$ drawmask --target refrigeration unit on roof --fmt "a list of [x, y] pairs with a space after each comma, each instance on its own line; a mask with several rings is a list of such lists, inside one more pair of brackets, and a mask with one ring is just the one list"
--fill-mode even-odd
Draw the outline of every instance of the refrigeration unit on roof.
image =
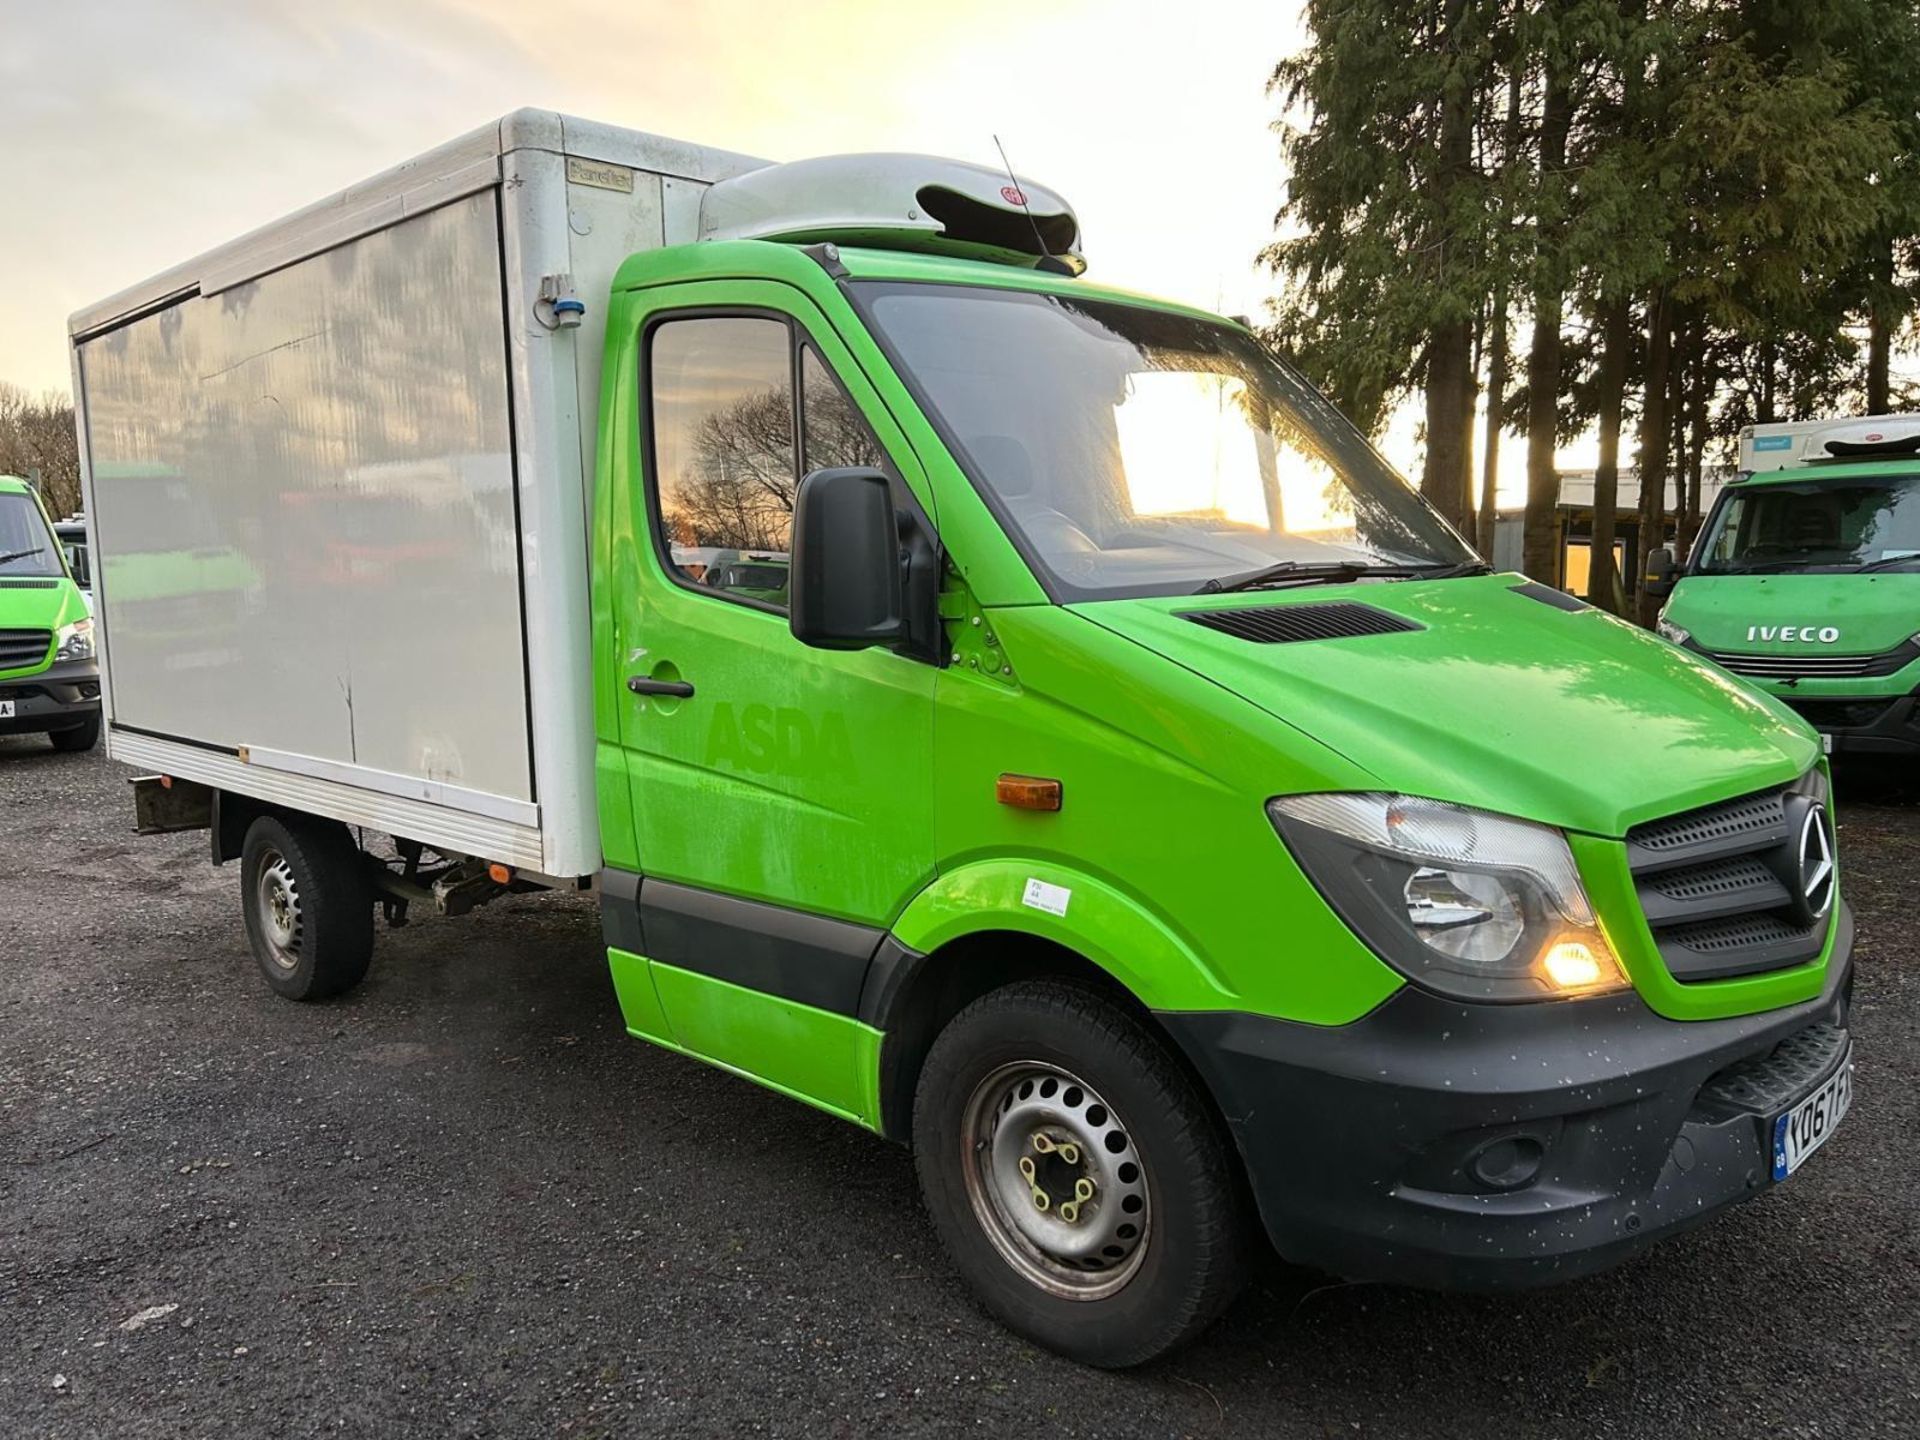
[[1788, 422], [1750, 426], [1742, 430], [1740, 470], [1750, 473], [1764, 473], [1816, 462], [1852, 461], [1920, 455], [1920, 412], [1855, 418]]
[[986, 166], [929, 156], [891, 153], [833, 156], [770, 165], [715, 184], [702, 196], [699, 230], [701, 240], [760, 239], [928, 251], [1080, 274], [1084, 269], [1077, 219], [1066, 199], [1046, 188]]

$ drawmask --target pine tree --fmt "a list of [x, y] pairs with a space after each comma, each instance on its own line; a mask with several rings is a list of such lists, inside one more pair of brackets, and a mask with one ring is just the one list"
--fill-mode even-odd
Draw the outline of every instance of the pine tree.
[[1424, 391], [1427, 450], [1421, 490], [1463, 531], [1472, 528], [1471, 439], [1475, 381], [1473, 333], [1495, 279], [1487, 175], [1475, 158], [1478, 117], [1493, 74], [1492, 53], [1504, 7], [1492, 0], [1440, 0], [1422, 5], [1399, 0], [1311, 1], [1307, 17], [1319, 43], [1276, 67], [1271, 85], [1291, 117], [1279, 123], [1290, 184], [1277, 224], [1298, 232], [1269, 246], [1261, 259], [1288, 282], [1269, 334], [1364, 427], [1375, 428], [1391, 406], [1417, 387]]
[[[1592, 577], [1602, 604], [1613, 597], [1611, 534], [1624, 437], [1633, 434], [1642, 481], [1639, 561], [1677, 513], [1683, 541], [1698, 523], [1704, 471], [1744, 423], [1891, 403], [1890, 356], [1920, 303], [1920, 14], [1914, 0], [1359, 0], [1310, 0], [1311, 46], [1275, 69], [1290, 187], [1278, 220], [1287, 233], [1262, 255], [1286, 284], [1270, 333], [1367, 428], [1378, 428], [1393, 406], [1421, 391], [1428, 442], [1421, 489], [1463, 529], [1474, 518], [1469, 467], [1479, 356], [1486, 369], [1489, 428], [1510, 424], [1528, 440], [1525, 568], [1539, 579], [1559, 578], [1558, 440], [1595, 424], [1600, 442]], [[1490, 449], [1479, 502], [1480, 544], [1489, 546], [1497, 458]], [[1508, 391], [1513, 333], [1525, 324], [1524, 384]]]

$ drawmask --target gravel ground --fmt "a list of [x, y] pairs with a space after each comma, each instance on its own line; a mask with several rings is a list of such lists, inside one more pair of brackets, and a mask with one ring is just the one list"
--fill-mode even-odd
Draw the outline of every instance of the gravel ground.
[[1510, 1299], [1465, 1298], [1334, 1282], [1278, 1266], [1207, 1338], [1168, 1362], [1127, 1376], [1086, 1371], [1025, 1345], [982, 1316], [948, 1270], [919, 1211], [907, 1154], [816, 1112], [623, 1035], [590, 908], [574, 899], [514, 899], [472, 918], [382, 934], [371, 981], [347, 1000], [310, 1008], [274, 1000], [256, 978], [237, 917], [237, 870], [206, 865], [203, 836], [134, 838], [123, 769], [22, 738], [0, 749], [0, 1436], [942, 1434], [1376, 1436], [1913, 1436], [1920, 1428], [1920, 1233], [1914, 1203], [1920, 1003], [1907, 893], [1920, 866], [1920, 810], [1898, 795], [1848, 801], [1841, 814], [1848, 892], [1859, 913], [1858, 1101], [1835, 1141], [1792, 1182], [1604, 1277]]

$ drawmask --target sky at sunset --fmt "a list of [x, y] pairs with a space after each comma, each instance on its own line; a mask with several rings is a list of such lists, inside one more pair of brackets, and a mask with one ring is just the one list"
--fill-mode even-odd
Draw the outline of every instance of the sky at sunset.
[[[72, 311], [520, 106], [540, 106], [777, 160], [868, 150], [917, 150], [995, 164], [997, 132], [1019, 171], [1068, 195], [1080, 216], [1093, 278], [1235, 314], [1260, 315], [1274, 284], [1254, 262], [1270, 235], [1283, 181], [1266, 82], [1276, 60], [1304, 44], [1299, 0], [981, 0], [955, 7], [896, 0], [697, 0], [538, 0], [0, 0], [0, 275], [0, 378], [36, 392], [71, 386], [64, 322]], [[1418, 403], [1401, 407], [1380, 445], [1409, 474], [1419, 466]], [[1503, 504], [1519, 500], [1518, 443], [1504, 443]], [[1590, 439], [1561, 452], [1564, 464], [1592, 465]]]
[[977, 0], [960, 7], [866, 0], [599, 3], [588, 0], [111, 0], [0, 0], [0, 191], [9, 197], [0, 242], [0, 376], [35, 391], [70, 386], [64, 321], [72, 310], [523, 104], [545, 107], [776, 159], [861, 150], [919, 150], [993, 163], [997, 131], [1020, 171], [1065, 193], [1079, 210], [1094, 277], [1232, 312], [1255, 312], [1271, 287], [1253, 266], [1279, 201], [1280, 171], [1265, 82], [1275, 60], [1299, 44], [1298, 7], [1285, 1]]

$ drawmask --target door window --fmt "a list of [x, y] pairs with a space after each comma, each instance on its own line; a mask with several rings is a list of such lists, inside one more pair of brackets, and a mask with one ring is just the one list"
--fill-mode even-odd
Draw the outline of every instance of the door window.
[[657, 534], [672, 567], [684, 583], [730, 597], [785, 608], [793, 499], [797, 484], [792, 347], [788, 325], [775, 319], [739, 316], [671, 320], [653, 330], [650, 352]]
[[802, 347], [802, 365], [804, 474], [824, 468], [863, 467], [893, 470], [879, 441], [811, 345]]
[[788, 606], [789, 550], [794, 498], [801, 475], [823, 468], [862, 466], [894, 471], [879, 440], [811, 344], [798, 346], [799, 414], [795, 412], [795, 338], [785, 321], [755, 316], [701, 316], [669, 321], [654, 328], [650, 347], [656, 532], [662, 549], [680, 580], [697, 589], [782, 610]]

